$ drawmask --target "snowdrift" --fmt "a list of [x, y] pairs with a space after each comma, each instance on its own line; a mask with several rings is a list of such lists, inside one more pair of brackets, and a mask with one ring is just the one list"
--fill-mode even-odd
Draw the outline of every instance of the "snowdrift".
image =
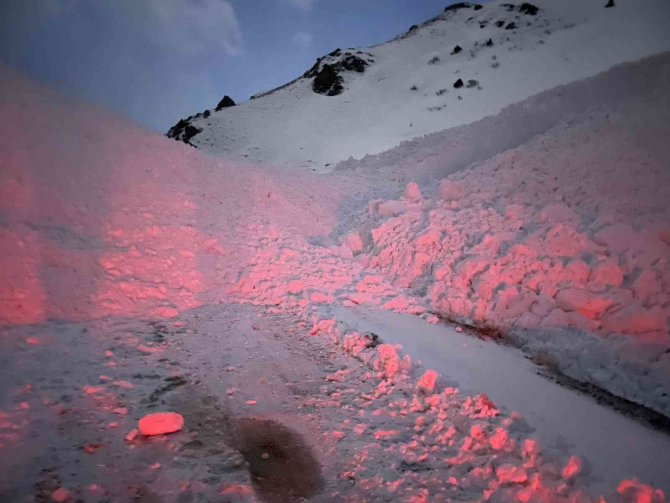
[[303, 187], [288, 187], [268, 173], [249, 166], [207, 158], [190, 149], [144, 130], [109, 112], [63, 97], [5, 68], [0, 69], [1, 114], [0, 149], [2, 156], [0, 175], [0, 257], [0, 323], [35, 323], [51, 319], [88, 319], [111, 315], [168, 316], [211, 299], [236, 283], [240, 267], [256, 254], [254, 247], [265, 236], [253, 226], [280, 226], [296, 238], [327, 233], [334, 210], [333, 200], [323, 196], [313, 209], [309, 176], [303, 178]]
[[[420, 149], [407, 145], [402, 150], [416, 153], [405, 158], [398, 149], [393, 176], [426, 180], [422, 185], [408, 184], [402, 198], [372, 200], [358, 228], [344, 239], [364, 266], [379, 270], [397, 286], [415, 291], [441, 317], [486, 329], [526, 347], [533, 356], [575, 378], [593, 383], [666, 414], [670, 413], [667, 384], [670, 380], [670, 205], [667, 200], [670, 175], [667, 164], [670, 111], [667, 55], [612, 71], [595, 80], [545, 94], [538, 103], [550, 103], [556, 95], [573, 94], [603, 85], [614, 88], [630, 78], [624, 74], [648, 77], [646, 92], [626, 98], [614, 90], [615, 99], [608, 104], [595, 104], [584, 113], [564, 116], [558, 125], [515, 148], [505, 149], [491, 158], [440, 180], [431, 180], [441, 159], [443, 172], [449, 172], [449, 154], [431, 156], [464, 135], [458, 131], [434, 138]], [[395, 156], [391, 151], [358, 167], [361, 172]], [[467, 131], [477, 138], [490, 127], [485, 120]], [[524, 128], [523, 115], [507, 125]], [[519, 112], [507, 111], [507, 119]]]

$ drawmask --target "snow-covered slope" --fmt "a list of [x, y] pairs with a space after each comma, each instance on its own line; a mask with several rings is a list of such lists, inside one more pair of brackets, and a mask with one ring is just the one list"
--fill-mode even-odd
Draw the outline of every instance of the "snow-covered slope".
[[[398, 334], [349, 325], [339, 306], [415, 314], [408, 332], [444, 317], [512, 331], [509, 338], [557, 370], [668, 415], [669, 337], [668, 188], [670, 55], [665, 54], [553, 90], [506, 109], [501, 115], [405, 143], [390, 151], [321, 175], [262, 168], [212, 157], [128, 123], [115, 115], [65, 98], [0, 67], [0, 287], [0, 473], [0, 499], [48, 498], [57, 485], [69, 485], [76, 496], [109, 490], [113, 500], [127, 501], [129, 480], [145, 483], [164, 500], [189, 490], [185, 498], [209, 500], [241, 490], [241, 501], [255, 501], [246, 470], [224, 471], [223, 479], [204, 477], [196, 484], [189, 466], [204, 470], [221, 451], [210, 435], [225, 408], [243, 417], [263, 415], [291, 426], [310, 424], [312, 442], [329, 476], [322, 500], [534, 501], [543, 502], [598, 501], [597, 495], [621, 495], [625, 501], [663, 502], [667, 489], [667, 436], [642, 426], [611, 432], [589, 412], [590, 434], [618, 436], [609, 449], [575, 448], [584, 431], [562, 427], [554, 416], [572, 418], [569, 405], [559, 400], [540, 410], [551, 417], [553, 444], [543, 441], [542, 416], [519, 416], [515, 404], [547, 397], [517, 389], [511, 402], [485, 382], [506, 377], [505, 369], [524, 358], [516, 349], [478, 380], [445, 365], [433, 370], [415, 362], [411, 343], [404, 351], [393, 345]], [[187, 396], [213, 406], [206, 416], [190, 402], [169, 401], [186, 415], [186, 431], [158, 442], [123, 437], [143, 414], [164, 404], [150, 397], [171, 395], [175, 381]], [[470, 363], [487, 365], [477, 345], [454, 339]], [[434, 330], [431, 344], [447, 351], [439, 338], [465, 329]], [[647, 445], [638, 465], [627, 451]], [[181, 455], [200, 445], [196, 463]], [[619, 469], [598, 478], [609, 462]], [[158, 459], [148, 454], [152, 448], [164, 449]], [[54, 379], [55, 372], [67, 368], [64, 379]], [[538, 368], [523, 360], [529, 374]], [[319, 366], [299, 364], [312, 358]]]
[[[604, 0], [536, 0], [537, 11], [527, 4], [496, 1], [482, 5], [449, 10], [390, 42], [363, 50], [338, 51], [326, 56], [301, 78], [273, 92], [266, 93], [240, 105], [205, 115], [199, 114], [188, 121], [192, 129], [189, 141], [203, 151], [228, 158], [292, 168], [326, 171], [350, 157], [359, 158], [384, 151], [408, 139], [475, 121], [550, 88], [594, 75], [622, 62], [632, 61], [670, 49], [670, 3], [664, 0], [617, 0], [615, 7], [606, 9]], [[327, 64], [335, 69], [335, 76], [322, 71]]]

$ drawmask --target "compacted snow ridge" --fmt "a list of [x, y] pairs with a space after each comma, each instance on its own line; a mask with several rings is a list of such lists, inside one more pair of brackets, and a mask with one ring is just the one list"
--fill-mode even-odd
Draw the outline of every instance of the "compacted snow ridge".
[[[604, 8], [604, 1], [536, 1], [536, 5], [492, 3], [452, 9], [390, 42], [370, 49], [332, 52], [291, 85], [189, 121], [204, 131], [188, 139], [197, 149], [146, 131], [113, 114], [59, 95], [4, 67], [0, 69], [0, 501], [324, 501], [664, 502], [670, 491], [670, 436], [544, 377], [550, 371], [670, 417], [670, 170], [670, 63], [667, 1], [617, 1], [614, 8]], [[506, 345], [472, 337], [465, 326], [503, 338]]]

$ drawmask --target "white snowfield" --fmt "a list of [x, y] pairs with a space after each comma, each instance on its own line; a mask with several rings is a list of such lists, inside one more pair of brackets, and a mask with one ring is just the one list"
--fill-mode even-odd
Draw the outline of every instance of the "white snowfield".
[[[336, 96], [326, 96], [312, 92], [311, 79], [302, 78], [277, 91], [193, 121], [193, 125], [205, 130], [190, 140], [202, 151], [232, 159], [283, 167], [327, 171], [350, 157], [358, 159], [387, 150], [406, 140], [475, 121], [496, 114], [504, 108], [550, 88], [595, 75], [623, 62], [632, 61], [670, 49], [670, 4], [665, 0], [618, 0], [615, 8], [604, 8], [604, 0], [540, 0], [532, 3], [540, 8], [536, 16], [509, 10], [503, 0], [484, 4], [482, 10], [464, 9], [447, 12], [404, 36], [387, 43], [363, 50], [375, 60], [362, 74], [352, 71], [344, 73], [344, 92]], [[453, 83], [461, 78], [466, 86], [456, 90]], [[468, 80], [477, 80], [475, 87], [467, 88]], [[452, 54], [456, 45], [463, 49], [457, 54]], [[515, 29], [506, 29], [510, 23], [515, 23]], [[485, 45], [490, 38], [493, 46]]]

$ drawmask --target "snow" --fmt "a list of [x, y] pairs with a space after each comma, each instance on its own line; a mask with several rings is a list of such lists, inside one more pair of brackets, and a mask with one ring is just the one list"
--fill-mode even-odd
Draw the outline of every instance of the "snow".
[[[415, 365], [420, 365], [441, 376], [440, 384], [457, 387], [462, 392], [474, 394], [485, 392], [495, 404], [504, 404], [504, 412], [516, 412], [527, 421], [531, 429], [531, 438], [537, 439], [544, 449], [577, 454], [580, 458], [571, 458], [563, 472], [564, 478], [570, 479], [579, 472], [578, 465], [584, 463], [588, 467], [593, 489], [604, 491], [611, 490], [624, 478], [633, 476], [644, 479], [668, 492], [670, 488], [667, 472], [670, 462], [670, 440], [665, 433], [652, 430], [629, 418], [555, 383], [538, 373], [538, 368], [517, 350], [459, 333], [449, 326], [428, 324], [418, 318], [396, 313], [357, 308], [336, 307], [332, 314], [344, 324], [348, 330], [377, 333], [386, 346], [400, 345], [402, 354], [411, 355]], [[517, 466], [502, 470], [505, 481], [518, 475]], [[425, 380], [425, 374], [419, 380], [420, 387]]]
[[168, 434], [180, 431], [184, 426], [184, 419], [182, 415], [174, 412], [158, 412], [149, 414], [140, 419], [138, 423], [138, 429], [141, 434], [145, 436], [151, 436]]
[[[46, 498], [62, 486], [74, 499], [150, 497], [212, 500], [222, 495], [244, 501], [277, 496], [259, 481], [283, 467], [258, 441], [281, 447], [290, 440], [303, 474], [291, 472], [275, 490], [327, 499], [547, 501], [597, 501], [598, 494], [662, 502], [669, 468], [667, 436], [536, 374], [539, 368], [512, 349], [480, 341], [441, 319], [455, 320], [499, 336], [548, 367], [543, 372], [591, 384], [666, 415], [670, 413], [669, 265], [668, 143], [670, 57], [666, 54], [619, 67], [581, 82], [571, 80], [668, 48], [661, 28], [668, 4], [649, 0], [633, 4], [621, 0], [614, 9], [570, 0], [563, 3], [543, 1], [532, 25], [495, 35], [500, 67], [488, 69], [483, 48], [472, 58], [469, 45], [493, 32], [466, 16], [490, 16], [495, 2], [478, 11], [449, 14], [389, 44], [369, 49], [376, 61], [369, 71], [347, 80], [344, 95], [316, 96], [304, 81], [209, 117], [237, 117], [235, 131], [222, 122], [203, 134], [227, 155], [215, 157], [140, 129], [113, 114], [61, 96], [3, 67], [0, 72], [0, 225], [0, 364], [0, 472], [0, 495]], [[146, 438], [136, 430], [139, 418], [168, 409], [183, 417], [182, 431]], [[417, 86], [444, 78], [444, 95], [406, 99], [403, 64], [416, 65]], [[484, 89], [463, 89], [462, 105], [449, 86], [457, 76], [478, 78]], [[420, 112], [412, 131], [401, 125], [414, 111], [440, 103], [451, 99], [445, 112]], [[344, 162], [328, 173], [313, 174], [310, 167], [375, 152], [382, 153]], [[457, 73], [449, 54], [456, 41], [463, 47]], [[293, 113], [278, 129], [272, 110]], [[442, 41], [439, 64], [428, 65], [437, 41]], [[509, 88], [520, 72], [528, 76], [522, 87]], [[632, 39], [604, 36], [612, 26]], [[253, 157], [241, 145], [248, 141], [259, 147]], [[487, 84], [484, 67], [502, 80]], [[361, 104], [380, 107], [375, 116]]]
[[[228, 158], [281, 167], [328, 171], [351, 157], [358, 159], [393, 148], [401, 142], [494, 115], [507, 106], [551, 88], [595, 75], [618, 64], [670, 50], [668, 30], [670, 7], [665, 0], [621, 0], [613, 9], [604, 9], [602, 0], [538, 0], [539, 14], [532, 16], [505, 8], [503, 0], [486, 3], [481, 10], [464, 9], [443, 14], [403, 37], [365, 50], [375, 60], [364, 73], [347, 72], [345, 79], [345, 92], [337, 96], [325, 96], [312, 92], [311, 79], [300, 79], [272, 93], [193, 121], [193, 125], [205, 130], [190, 140], [201, 150]], [[452, 85], [458, 78], [478, 80], [480, 88], [455, 90]], [[495, 22], [500, 19], [519, 25], [514, 31], [496, 27]], [[450, 53], [459, 44], [464, 50], [455, 56]], [[490, 37], [494, 47], [485, 46]], [[440, 61], [429, 64], [436, 56]]]
[[[670, 185], [664, 146], [669, 122], [667, 96], [656, 94], [630, 103], [617, 101], [617, 107], [592, 108], [521, 145], [439, 181], [429, 181], [421, 201], [405, 197], [377, 202], [357, 229], [358, 236], [369, 236], [369, 244], [358, 258], [360, 264], [383, 272], [384, 279], [423, 295], [431, 310], [448, 319], [495, 330], [538, 356], [545, 347], [563, 372], [580, 380], [589, 381], [665, 414], [670, 413], [667, 384], [670, 380], [668, 288], [670, 247], [665, 236], [670, 216], [665, 187]], [[640, 375], [637, 366], [646, 359], [646, 374]], [[426, 176], [418, 169], [416, 180]]]

